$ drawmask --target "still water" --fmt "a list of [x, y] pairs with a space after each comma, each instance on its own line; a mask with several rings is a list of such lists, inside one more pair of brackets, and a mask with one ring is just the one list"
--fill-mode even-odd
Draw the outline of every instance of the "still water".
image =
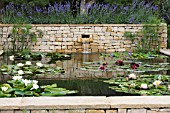
[[[115, 76], [115, 72], [107, 72], [95, 71], [95, 72], [80, 70], [82, 67], [87, 65], [87, 62], [93, 62], [97, 63], [104, 62], [112, 63], [115, 62], [116, 59], [106, 58], [100, 56], [100, 54], [73, 54], [71, 60], [56, 61], [55, 63], [48, 65], [54, 66], [58, 66], [64, 68], [65, 72], [65, 73], [52, 78], [48, 77], [48, 79], [46, 78], [42, 78], [44, 79], [37, 78], [37, 81], [38, 79], [40, 85], [45, 85], [52, 84], [56, 83], [58, 86], [59, 87], [65, 88], [71, 90], [78, 90], [78, 93], [73, 95], [74, 96], [114, 96], [114, 95], [118, 96], [125, 95], [129, 95], [127, 94], [119, 93], [115, 93], [115, 91], [110, 89], [109, 88], [109, 84], [103, 82], [103, 80], [106, 80], [111, 78]], [[149, 63], [170, 63], [170, 59], [153, 59], [149, 60], [135, 60], [137, 61]], [[6, 76], [1, 76], [0, 79], [0, 83], [3, 83], [7, 81], [7, 80], [11, 78]], [[153, 73], [159, 74], [163, 74], [170, 75], [170, 70], [165, 70], [167, 71], [159, 71]], [[47, 63], [49, 59], [42, 59], [41, 63]], [[2, 59], [0, 64], [2, 65], [4, 61]], [[123, 74], [124, 74], [124, 72], [120, 72]]]

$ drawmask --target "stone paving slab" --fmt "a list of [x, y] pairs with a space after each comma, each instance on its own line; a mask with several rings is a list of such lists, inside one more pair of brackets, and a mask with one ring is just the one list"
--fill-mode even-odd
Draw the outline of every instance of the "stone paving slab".
[[154, 109], [165, 108], [169, 108], [170, 106], [170, 96], [116, 96], [112, 97], [98, 96], [64, 96], [62, 97], [26, 97], [20, 98], [22, 97], [16, 98], [0, 98], [0, 109], [4, 110], [21, 109], [30, 109], [36, 110], [49, 109], [54, 110], [52, 109], [65, 110], [67, 109], [72, 110], [93, 109], [112, 109], [117, 108], [121, 110], [128, 108], [137, 108], [142, 109], [149, 108]]
[[21, 104], [22, 98], [0, 98], [0, 109], [18, 109], [19, 108]]
[[109, 101], [107, 100], [105, 96], [96, 96], [98, 97], [90, 96], [79, 96], [71, 97], [68, 96], [64, 97], [30, 97], [24, 98], [22, 99], [22, 103], [20, 107], [22, 108], [31, 109], [77, 109], [94, 108], [98, 108], [96, 109], [102, 108], [106, 109], [111, 107], [110, 106]]
[[122, 97], [108, 97], [108, 98], [111, 103], [110, 102], [111, 108], [161, 108], [161, 107], [165, 108], [166, 107], [170, 107], [170, 96], [122, 96], [124, 97], [120, 96]]

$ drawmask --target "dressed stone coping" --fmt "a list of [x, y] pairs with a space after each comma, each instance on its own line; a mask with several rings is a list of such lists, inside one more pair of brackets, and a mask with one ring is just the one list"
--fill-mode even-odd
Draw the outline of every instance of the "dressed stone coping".
[[170, 112], [170, 96], [116, 96], [112, 97], [98, 96], [65, 96], [63, 97], [28, 97], [8, 98], [0, 98], [0, 110], [19, 110], [17, 109], [24, 110], [71, 110], [77, 110], [100, 109], [104, 110], [115, 109], [156, 109], [168, 108]]

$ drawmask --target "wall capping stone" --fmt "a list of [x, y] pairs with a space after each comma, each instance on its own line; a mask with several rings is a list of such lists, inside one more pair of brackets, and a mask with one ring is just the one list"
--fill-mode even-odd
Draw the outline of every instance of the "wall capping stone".
[[[132, 113], [129, 111], [135, 111], [136, 113], [141, 113], [140, 112], [137, 111], [144, 111], [142, 113], [147, 113], [153, 111], [157, 111], [160, 113], [164, 113], [170, 111], [170, 96], [115, 96], [111, 97], [99, 96], [65, 96], [63, 97], [27, 97], [7, 98], [0, 98], [0, 109], [1, 113], [3, 112], [1, 111], [14, 111], [18, 110], [22, 111], [27, 110], [31, 110], [29, 111], [35, 110], [39, 111], [39, 112], [43, 110], [48, 111], [52, 110], [57, 111], [63, 111], [72, 110], [74, 111], [70, 113], [72, 113], [76, 112], [73, 110], [79, 110], [81, 111], [77, 113], [85, 113], [85, 111], [87, 111], [92, 110], [94, 112], [90, 112], [88, 113], [93, 113], [96, 111], [95, 113], [101, 113], [97, 110], [102, 110], [102, 113], [113, 113], [110, 111], [114, 111], [114, 113], [121, 113], [121, 111], [128, 111], [125, 113]], [[52, 113], [50, 112], [45, 112], [48, 113]], [[57, 112], [55, 113], [59, 113], [61, 112]], [[153, 112], [156, 113], [158, 112]]]

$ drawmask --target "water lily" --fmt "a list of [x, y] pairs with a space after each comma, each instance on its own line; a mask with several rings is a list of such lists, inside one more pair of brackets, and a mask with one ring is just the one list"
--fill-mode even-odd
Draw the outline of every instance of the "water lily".
[[157, 80], [152, 83], [156, 86], [156, 87], [160, 85], [162, 82], [163, 81]]
[[10, 56], [9, 55], [9, 59], [12, 61], [14, 61], [14, 55]]
[[23, 79], [22, 82], [24, 82], [25, 86], [26, 86], [31, 83], [31, 80]]
[[36, 80], [31, 81], [35, 84], [37, 84], [39, 82]]
[[101, 70], [105, 70], [105, 66], [102, 65], [98, 68]]
[[18, 63], [17, 66], [19, 67], [23, 67], [25, 65], [22, 63]]
[[39, 87], [37, 84], [33, 84], [33, 88], [32, 86], [31, 90], [36, 89], [40, 88]]
[[26, 61], [25, 65], [29, 65], [27, 66], [31, 65], [31, 61]]
[[140, 87], [142, 89], [147, 89], [148, 87], [149, 86], [145, 83], [142, 83]]
[[37, 62], [36, 65], [40, 67], [44, 66], [43, 65], [41, 62]]
[[130, 87], [135, 87], [136, 85], [137, 84], [134, 83], [130, 84]]
[[24, 74], [24, 71], [23, 70], [19, 70], [18, 73], [20, 75]]
[[4, 87], [6, 86], [2, 87], [1, 86], [2, 91], [7, 91], [8, 87]]
[[13, 76], [13, 80], [18, 80], [22, 79], [22, 76]]
[[128, 78], [135, 79], [136, 79], [136, 75], [133, 73], [132, 73], [128, 75]]
[[139, 64], [133, 62], [132, 64], [131, 62], [131, 68], [133, 69], [137, 69], [139, 66]]
[[168, 85], [168, 89], [170, 92], [170, 85]]

